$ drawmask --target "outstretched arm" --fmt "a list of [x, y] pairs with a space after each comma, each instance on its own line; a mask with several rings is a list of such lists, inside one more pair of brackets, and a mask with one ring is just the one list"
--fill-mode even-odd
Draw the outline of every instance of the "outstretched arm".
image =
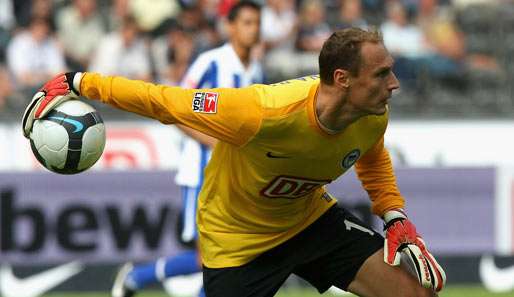
[[156, 119], [164, 123], [178, 123], [215, 138], [238, 146], [243, 145], [251, 139], [258, 130], [263, 114], [258, 91], [252, 87], [237, 89], [228, 88], [208, 89], [187, 89], [154, 84], [135, 80], [131, 80], [117, 76], [105, 76], [95, 73], [67, 73], [56, 77], [45, 85], [27, 108], [24, 117], [24, 132], [27, 136], [32, 126], [33, 120], [41, 118], [54, 107], [64, 100], [71, 99], [71, 94], [80, 95], [93, 100], [98, 100], [123, 110], [139, 114], [143, 116]]

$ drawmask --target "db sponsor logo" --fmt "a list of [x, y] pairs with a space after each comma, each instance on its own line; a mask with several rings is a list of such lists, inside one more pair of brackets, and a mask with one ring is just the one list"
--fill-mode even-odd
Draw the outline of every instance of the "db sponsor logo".
[[194, 94], [194, 96], [192, 106], [192, 108], [194, 112], [203, 113], [216, 113], [217, 111], [218, 94], [217, 93], [209, 92], [198, 92]]
[[267, 186], [261, 191], [261, 195], [270, 198], [286, 198], [291, 199], [298, 198], [304, 196], [319, 187], [330, 182], [330, 180], [315, 180], [298, 177], [286, 176], [278, 176]]

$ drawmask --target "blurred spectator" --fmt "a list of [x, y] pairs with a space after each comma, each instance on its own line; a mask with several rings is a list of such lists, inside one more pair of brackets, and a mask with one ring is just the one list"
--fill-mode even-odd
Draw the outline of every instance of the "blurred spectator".
[[193, 5], [184, 7], [180, 14], [177, 17], [177, 21], [184, 29], [192, 32], [197, 30], [203, 26], [206, 21], [205, 16], [200, 6], [196, 5]]
[[129, 2], [129, 0], [112, 0], [112, 3], [109, 9], [108, 14], [108, 30], [111, 31], [119, 29], [123, 20], [124, 19], [130, 15]]
[[115, 30], [119, 29], [124, 19], [129, 16], [132, 16], [136, 21], [140, 30], [157, 36], [162, 31], [161, 27], [167, 20], [176, 18], [180, 11], [180, 7], [178, 4], [178, 0], [113, 0], [109, 10], [108, 26], [110, 30]]
[[421, 3], [424, 0], [399, 0], [402, 4], [405, 10], [408, 17], [409, 18], [413, 19], [415, 15], [416, 16], [417, 16], [419, 12], [419, 7]]
[[59, 39], [63, 43], [67, 64], [71, 70], [82, 70], [87, 69], [89, 62], [95, 48], [98, 44], [100, 40], [105, 33], [105, 27], [102, 18], [97, 9], [97, 0], [73, 0], [72, 4], [62, 9], [57, 16], [57, 31]]
[[[461, 8], [472, 5], [486, 4], [491, 5], [491, 4], [494, 5], [499, 4], [497, 3], [502, 1], [481, 0], [451, 0], [453, 6], [457, 8]], [[509, 0], [505, 1], [503, 2], [508, 2]]]
[[16, 20], [15, 20], [13, 4], [11, 0], [0, 0], [0, 28], [2, 28], [6, 30], [9, 30], [13, 28], [15, 24]]
[[265, 54], [264, 59], [264, 63], [266, 70], [266, 78], [268, 82], [276, 82], [290, 76], [295, 75], [299, 72], [295, 63], [294, 49], [294, 44], [296, 40], [297, 24], [297, 14], [292, 0], [267, 0], [261, 11], [261, 38], [264, 49], [260, 51]]
[[[34, 18], [43, 18], [48, 20], [51, 30], [54, 31], [56, 27], [55, 25], [54, 8], [54, 0], [31, 0], [30, 5], [28, 18], [29, 18], [28, 22], [19, 24], [25, 28], [30, 21], [30, 20]], [[19, 1], [16, 0], [15, 3]]]
[[429, 19], [425, 19], [424, 26], [428, 42], [432, 49], [432, 53], [425, 65], [432, 76], [444, 78], [453, 77], [457, 77], [461, 75], [463, 70], [462, 65], [466, 56], [464, 36], [457, 28], [447, 13], [445, 16], [444, 10], [439, 10], [439, 13], [432, 15]]
[[422, 29], [409, 21], [406, 10], [400, 1], [390, 1], [387, 6], [387, 20], [381, 25], [381, 29], [384, 39], [385, 45], [393, 56], [412, 58], [423, 56], [427, 53], [427, 44]]
[[29, 24], [31, 19], [35, 17], [43, 18], [47, 18], [51, 24], [51, 28], [55, 29], [52, 16], [53, 10], [53, 6], [54, 2], [51, 0], [15, 0], [12, 1], [17, 24], [22, 27], [27, 27]]
[[363, 12], [361, 0], [340, 0], [339, 18], [333, 27], [337, 30], [339, 29], [343, 29], [351, 27], [358, 27], [364, 29], [368, 27], [367, 21], [363, 17]]
[[16, 87], [32, 92], [56, 74], [65, 70], [65, 64], [63, 54], [57, 43], [52, 36], [48, 20], [44, 18], [33, 18], [30, 23], [28, 29], [23, 30], [15, 35], [8, 46], [7, 51], [7, 63], [9, 70], [14, 76]]
[[267, 49], [274, 50], [276, 49], [281, 50], [290, 50], [293, 48], [293, 44], [296, 31], [297, 16], [294, 7], [294, 2], [291, 0], [267, 0], [267, 5], [263, 7], [262, 12], [261, 28], [262, 40], [265, 44]]
[[13, 6], [11, 0], [0, 0], [0, 64], [5, 58], [5, 49], [10, 38], [10, 31], [14, 28], [15, 24], [15, 19]]
[[16, 23], [20, 26], [26, 27], [29, 24], [32, 12], [31, 8], [32, 6], [32, 1], [34, 0], [13, 0], [12, 3], [13, 3], [13, 7], [16, 20]]
[[297, 50], [304, 52], [318, 52], [321, 48], [325, 40], [330, 36], [331, 32], [329, 25], [325, 21], [325, 8], [322, 1], [318, 0], [307, 0], [302, 3], [300, 10], [300, 14], [296, 44]]
[[184, 7], [181, 13], [177, 17], [177, 22], [182, 26], [184, 30], [191, 33], [194, 38], [195, 43], [197, 47], [196, 51], [201, 52], [208, 50], [221, 44], [222, 42], [219, 32], [224, 29], [220, 26], [216, 26], [222, 24], [222, 19], [216, 20], [209, 20], [200, 5], [201, 4]]
[[[14, 15], [16, 16], [16, 22], [19, 26], [26, 27], [29, 25], [31, 18], [36, 17], [41, 17], [48, 18], [50, 17], [53, 4], [50, 0], [13, 0]], [[50, 19], [50, 24], [54, 21]]]
[[152, 44], [152, 54], [157, 74], [157, 82], [170, 85], [178, 85], [187, 70], [190, 63], [193, 59], [195, 55], [195, 45], [193, 36], [188, 32], [179, 24], [175, 22], [169, 25], [168, 33], [164, 36], [154, 40]]
[[399, 80], [407, 87], [412, 87], [416, 84], [420, 67], [419, 63], [420, 59], [428, 54], [428, 49], [424, 34], [421, 28], [409, 21], [407, 13], [403, 4], [399, 1], [390, 1], [386, 7], [387, 19], [381, 26], [385, 45], [396, 61], [394, 67], [394, 71]]
[[454, 18], [453, 11], [446, 7], [441, 7], [429, 18], [425, 18], [424, 25], [428, 41], [433, 50], [433, 52], [425, 62], [425, 67], [431, 77], [454, 87], [463, 87], [470, 82], [477, 84], [489, 83], [493, 85], [500, 83], [502, 71], [495, 57], [486, 53], [469, 53], [466, 49], [466, 38], [454, 22]]
[[223, 38], [217, 26], [218, 24], [214, 22], [211, 21], [207, 22], [201, 27], [199, 32], [195, 32], [192, 36], [194, 39], [197, 47], [196, 51], [201, 52], [217, 47], [223, 44], [225, 38]]
[[130, 12], [134, 17], [140, 29], [141, 29], [145, 32], [151, 32], [155, 30], [166, 20], [175, 17], [180, 11], [180, 7], [177, 0], [129, 0], [129, 4]]
[[13, 86], [12, 84], [6, 68], [0, 63], [0, 111], [2, 111], [7, 101], [7, 97], [12, 94], [13, 90]]
[[417, 13], [418, 23], [423, 24], [425, 19], [427, 18], [431, 18], [435, 13], [437, 9], [440, 2], [444, 2], [445, 1], [437, 0], [419, 0], [419, 4], [418, 6]]
[[140, 32], [135, 19], [129, 16], [124, 19], [120, 29], [114, 31], [103, 37], [94, 54], [90, 62], [88, 71], [99, 72], [109, 75], [119, 75], [134, 79], [149, 80], [151, 77], [151, 68], [148, 48]]
[[[491, 88], [503, 83], [512, 71], [512, 34], [511, 10], [502, 8], [514, 6], [512, 0], [492, 1], [478, 0], [258, 0], [263, 6], [261, 17], [261, 44], [254, 53], [260, 54], [265, 68], [267, 82], [276, 82], [287, 78], [310, 74], [317, 69], [316, 53], [331, 31], [349, 27], [367, 28], [378, 24], [383, 32], [385, 44], [395, 59], [394, 70], [406, 91], [411, 85], [418, 91], [426, 90], [435, 83], [444, 91], [457, 87], [461, 95], [490, 81]], [[123, 75], [146, 80], [154, 76], [160, 83], [177, 84], [190, 61], [198, 53], [219, 46], [227, 36], [224, 24], [224, 18], [228, 10], [237, 0], [0, 0], [0, 102], [10, 93], [9, 108], [15, 108], [17, 98], [25, 96], [17, 92], [18, 88], [33, 91], [49, 74], [69, 68], [74, 71], [85, 69]], [[50, 26], [31, 25], [45, 18]], [[54, 41], [51, 33], [56, 28], [60, 44]], [[62, 53], [56, 45], [63, 46], [66, 64], [62, 62]], [[454, 12], [458, 13], [458, 23], [454, 19]]]
[[[383, 8], [384, 1], [382, 0], [364, 0], [362, 1], [366, 10], [378, 10], [382, 8]], [[419, 0], [422, 1], [424, 0]]]
[[[223, 17], [226, 16], [219, 13], [223, 12], [221, 10], [221, 5], [227, 5], [231, 3], [223, 3], [222, 1], [218, 0], [197, 0], [195, 6], [198, 6], [199, 8], [202, 12], [205, 18], [210, 21], [214, 21], [218, 19], [222, 19], [219, 17]], [[232, 4], [239, 2], [235, 0], [232, 1]]]
[[53, 9], [53, 0], [32, 0], [31, 9], [31, 18], [45, 18], [51, 21], [51, 23], [53, 18], [52, 18], [54, 10]]

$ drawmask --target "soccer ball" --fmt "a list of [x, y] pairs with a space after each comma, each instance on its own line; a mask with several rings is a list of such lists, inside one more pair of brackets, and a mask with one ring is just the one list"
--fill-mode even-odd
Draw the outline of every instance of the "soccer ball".
[[29, 137], [32, 150], [36, 158], [43, 166], [52, 171], [61, 174], [75, 174], [83, 171], [94, 165], [100, 157], [104, 149], [106, 137], [104, 124], [99, 114], [93, 107], [79, 100], [67, 100], [52, 110], [43, 118], [35, 121]]

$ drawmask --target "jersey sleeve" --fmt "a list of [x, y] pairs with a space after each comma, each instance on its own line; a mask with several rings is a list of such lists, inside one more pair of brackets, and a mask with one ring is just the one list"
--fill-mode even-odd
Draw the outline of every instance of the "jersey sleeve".
[[94, 100], [99, 100], [120, 109], [158, 120], [166, 124], [179, 123], [223, 141], [239, 146], [246, 144], [258, 131], [263, 117], [263, 109], [261, 104], [259, 91], [253, 87], [237, 89], [231, 88], [203, 89], [186, 89], [179, 87], [172, 87], [123, 78], [116, 76], [105, 76], [95, 73], [86, 73], [81, 80], [80, 91], [81, 95]]
[[355, 167], [358, 176], [364, 188], [368, 193], [372, 202], [372, 213], [382, 216], [387, 210], [404, 207], [405, 202], [398, 189], [395, 176], [393, 171], [392, 164], [388, 151], [384, 146], [384, 138], [382, 137], [363, 157], [358, 160]]

